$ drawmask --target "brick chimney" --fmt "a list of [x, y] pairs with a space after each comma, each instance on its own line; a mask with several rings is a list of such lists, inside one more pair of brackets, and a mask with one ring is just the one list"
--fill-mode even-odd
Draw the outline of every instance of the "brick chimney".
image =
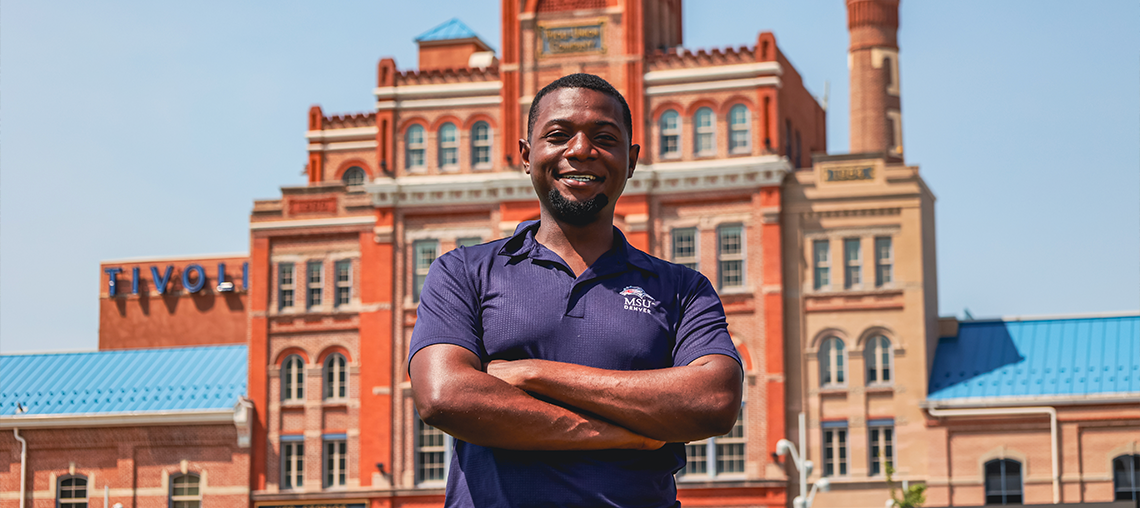
[[848, 55], [851, 101], [850, 153], [867, 153], [886, 152], [890, 155], [902, 157], [901, 110], [897, 37], [898, 25], [899, 0], [846, 0], [850, 43]]

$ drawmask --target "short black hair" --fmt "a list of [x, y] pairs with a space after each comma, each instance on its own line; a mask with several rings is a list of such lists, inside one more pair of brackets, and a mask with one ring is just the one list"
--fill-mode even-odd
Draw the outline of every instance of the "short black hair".
[[539, 104], [542, 98], [558, 89], [569, 88], [580, 88], [598, 91], [610, 96], [619, 102], [622, 108], [623, 122], [629, 136], [631, 145], [633, 134], [632, 129], [633, 125], [631, 111], [624, 97], [607, 81], [595, 75], [584, 73], [575, 73], [560, 78], [547, 85], [536, 94], [531, 103], [528, 118], [527, 139], [530, 139], [537, 117]]

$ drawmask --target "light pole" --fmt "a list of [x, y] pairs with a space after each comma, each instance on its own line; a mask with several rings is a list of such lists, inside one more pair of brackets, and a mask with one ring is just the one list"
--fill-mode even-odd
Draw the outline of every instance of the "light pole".
[[[807, 489], [807, 478], [811, 473], [813, 466], [812, 461], [806, 460], [806, 456], [801, 456], [794, 444], [786, 439], [782, 439], [777, 442], [776, 452], [778, 456], [790, 455], [799, 473], [800, 480], [799, 484], [800, 494], [793, 499], [793, 508], [810, 508], [817, 491], [827, 492], [830, 487], [829, 478], [822, 478], [813, 485], [809, 493]], [[805, 415], [802, 411], [799, 415], [799, 431], [801, 444], [806, 442]]]

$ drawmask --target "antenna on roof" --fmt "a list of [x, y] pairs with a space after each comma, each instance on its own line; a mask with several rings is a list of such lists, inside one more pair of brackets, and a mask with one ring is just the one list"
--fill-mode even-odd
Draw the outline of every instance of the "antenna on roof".
[[826, 113], [828, 109], [829, 91], [829, 81], [825, 79], [824, 90], [821, 99], [821, 106], [824, 112]]
[[974, 320], [974, 318], [968, 308], [964, 308], [963, 312], [964, 314], [965, 320]]

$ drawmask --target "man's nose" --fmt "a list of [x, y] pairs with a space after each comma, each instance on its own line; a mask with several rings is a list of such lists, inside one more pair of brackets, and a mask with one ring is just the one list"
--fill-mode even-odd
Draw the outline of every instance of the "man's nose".
[[579, 132], [571, 138], [564, 156], [568, 159], [585, 160], [595, 159], [597, 155], [595, 147], [587, 134], [583, 132]]

